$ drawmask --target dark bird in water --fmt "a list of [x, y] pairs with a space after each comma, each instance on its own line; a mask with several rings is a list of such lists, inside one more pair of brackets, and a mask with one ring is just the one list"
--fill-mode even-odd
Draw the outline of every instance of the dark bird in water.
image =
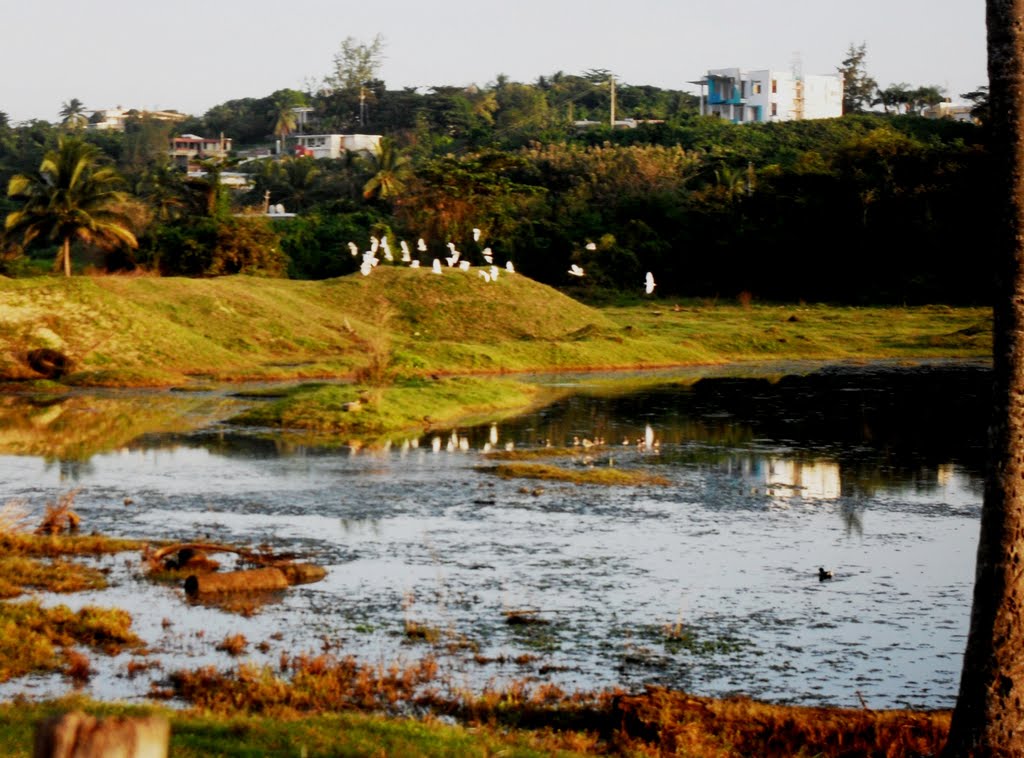
[[833, 573], [831, 570], [827, 570], [820, 566], [818, 574], [819, 581], [824, 581], [833, 579]]

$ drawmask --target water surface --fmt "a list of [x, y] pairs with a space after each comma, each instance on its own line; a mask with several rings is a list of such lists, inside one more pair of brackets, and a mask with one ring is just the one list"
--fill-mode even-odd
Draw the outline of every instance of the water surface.
[[[124, 674], [128, 654], [104, 663], [88, 688], [99, 697], [137, 697], [174, 668], [234, 663], [213, 647], [228, 633], [243, 632], [251, 642], [249, 659], [274, 664], [281, 653], [328, 650], [376, 663], [435, 654], [454, 685], [478, 688], [520, 678], [557, 682], [568, 689], [659, 683], [711, 695], [742, 693], [772, 701], [878, 707], [948, 707], [954, 702], [967, 624], [980, 508], [988, 373], [982, 366], [834, 367], [780, 379], [677, 376], [665, 385], [625, 394], [610, 393], [596, 377], [575, 378], [577, 392], [542, 410], [497, 426], [438, 431], [375, 451], [305, 446], [295, 439], [227, 425], [224, 395], [180, 397], [183, 412], [151, 421], [148, 433], [123, 428], [109, 447], [93, 454], [53, 440], [56, 454], [22, 443], [16, 454], [0, 455], [1, 496], [37, 504], [77, 487], [76, 506], [86, 527], [110, 534], [187, 540], [199, 537], [300, 553], [328, 567], [326, 581], [291, 589], [250, 617], [187, 603], [181, 590], [142, 582], [134, 555], [106, 559], [115, 587], [104, 592], [61, 596], [46, 602], [117, 604], [130, 610], [161, 668], [131, 679]], [[614, 466], [655, 472], [671, 481], [667, 487], [605, 487], [495, 478], [482, 450], [570, 445], [581, 442], [574, 455], [553, 460], [566, 467]], [[10, 682], [0, 693], [50, 694], [67, 686], [55, 676]], [[27, 427], [24, 401], [8, 399], [0, 441]], [[438, 644], [411, 643], [404, 632], [409, 621], [437, 630]], [[88, 414], [101, 400], [78, 395], [61, 415]], [[528, 609], [546, 624], [509, 626], [506, 614]], [[142, 402], [150, 410], [170, 397], [158, 392]], [[819, 566], [835, 571], [832, 581], [818, 581]], [[54, 412], [37, 400], [33, 414]]]

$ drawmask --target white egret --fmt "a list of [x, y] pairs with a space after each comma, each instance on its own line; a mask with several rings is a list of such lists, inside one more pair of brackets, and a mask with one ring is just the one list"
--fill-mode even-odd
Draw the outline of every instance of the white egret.
[[515, 273], [515, 269], [512, 261], [507, 261], [505, 268], [508, 273]]
[[496, 423], [492, 423], [490, 427], [489, 434], [489, 440], [492, 445], [497, 445], [499, 438], [499, 434], [498, 427]]
[[432, 273], [437, 274], [441, 274], [442, 272], [441, 264], [439, 259], [435, 258], [433, 261], [432, 269]]
[[360, 273], [364, 276], [368, 276], [372, 270], [373, 267], [371, 263], [365, 260], [361, 264], [360, 269]]
[[441, 449], [442, 444], [442, 440], [439, 436], [434, 436], [431, 443], [433, 453], [439, 453]]
[[352, 241], [348, 242], [348, 247], [352, 256], [354, 257], [358, 256], [359, 251], [358, 250], [358, 246]]
[[384, 252], [385, 259], [390, 262], [394, 260], [393, 255], [390, 249], [389, 243], [387, 241], [387, 237], [383, 236], [381, 239], [381, 248]]
[[427, 246], [423, 238], [419, 238], [417, 243], [417, 247], [418, 251], [423, 252], [427, 252]]
[[589, 242], [585, 245], [585, 249], [589, 251], [594, 251], [598, 248], [594, 242]]
[[402, 262], [408, 263], [411, 262], [411, 254], [407, 241], [403, 240], [399, 242], [402, 253], [402, 257], [401, 258]]
[[471, 265], [469, 261], [464, 260], [459, 263], [459, 268], [464, 271], [470, 271]]
[[379, 239], [375, 236], [370, 236], [371, 248], [371, 252], [376, 253], [379, 248], [380, 244]]
[[492, 251], [490, 247], [485, 247], [482, 252], [483, 257], [488, 264], [493, 264], [493, 255]]
[[492, 281], [496, 281], [499, 276], [499, 269], [496, 265], [492, 265], [490, 269], [490, 273]]
[[472, 231], [473, 240], [475, 241], [479, 241], [481, 234], [481, 230], [478, 228], [473, 228]]
[[483, 270], [479, 270], [478, 273], [480, 277], [484, 279], [485, 282], [490, 282], [491, 278], [489, 273]]
[[644, 442], [646, 449], [651, 449], [654, 445], [654, 432], [650, 424], [646, 424], [645, 429]]
[[451, 252], [451, 256], [445, 259], [450, 267], [454, 266], [459, 260], [461, 253], [456, 248], [454, 243], [448, 241], [447, 246]]
[[645, 282], [645, 291], [648, 295], [652, 294], [656, 286], [652, 272], [647, 272]]
[[568, 272], [571, 275], [579, 277], [584, 277], [584, 270], [580, 266], [576, 264], [572, 264]]
[[410, 268], [419, 268], [420, 266], [420, 261], [416, 260], [413, 260], [410, 264]]

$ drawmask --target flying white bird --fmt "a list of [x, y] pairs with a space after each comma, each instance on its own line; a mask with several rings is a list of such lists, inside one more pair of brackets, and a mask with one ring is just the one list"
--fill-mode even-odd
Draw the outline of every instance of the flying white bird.
[[585, 245], [585, 249], [589, 251], [595, 251], [597, 248], [596, 244], [592, 242], [589, 242]]
[[352, 241], [348, 242], [348, 247], [350, 251], [352, 256], [354, 257], [358, 256], [358, 246]]
[[407, 263], [411, 261], [411, 255], [409, 247], [406, 241], [402, 240], [400, 243], [400, 247], [402, 252], [402, 256], [401, 261]]
[[437, 274], [441, 274], [442, 270], [440, 260], [435, 258], [433, 261], [432, 269], [432, 273]]
[[475, 241], [479, 241], [481, 233], [481, 230], [478, 228], [473, 228], [472, 230], [473, 240]]
[[423, 238], [419, 238], [417, 244], [417, 249], [421, 252], [427, 251], [427, 246]]
[[568, 272], [571, 275], [575, 276], [580, 277], [584, 276], [584, 270], [580, 266], [576, 264], [572, 264]]
[[645, 280], [645, 291], [648, 295], [652, 294], [656, 286], [652, 272], [647, 272]]
[[512, 261], [507, 261], [505, 268], [508, 273], [515, 273], [515, 269]]

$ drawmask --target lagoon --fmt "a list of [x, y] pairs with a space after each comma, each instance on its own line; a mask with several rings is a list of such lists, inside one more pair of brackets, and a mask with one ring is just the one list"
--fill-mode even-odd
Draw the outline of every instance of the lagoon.
[[[426, 433], [374, 449], [306, 444], [301, 437], [223, 423], [248, 402], [215, 390], [197, 393], [75, 393], [65, 398], [6, 398], [0, 428], [0, 497], [40, 504], [74, 488], [84, 528], [114, 535], [187, 540], [197, 537], [297, 553], [328, 567], [327, 580], [291, 590], [244, 614], [189, 603], [180, 588], [146, 583], [134, 554], [105, 559], [113, 587], [102, 592], [46, 597], [47, 603], [119, 605], [130, 611], [158, 666], [132, 678], [124, 674], [130, 655], [94, 662], [98, 671], [86, 690], [101, 698], [142, 698], [177, 668], [237, 663], [214, 647], [229, 633], [241, 632], [253, 643], [244, 659], [275, 666], [281, 654], [326, 650], [372, 663], [436, 656], [449, 686], [481, 689], [519, 679], [554, 682], [569, 690], [661, 684], [711, 696], [739, 693], [778, 702], [848, 706], [936, 708], [954, 704], [966, 634], [981, 500], [989, 371], [982, 364], [928, 363], [695, 370], [644, 376], [627, 392], [596, 375], [533, 377], [571, 391], [552, 405], [499, 424]], [[571, 447], [551, 462], [574, 470], [611, 465], [658, 474], [668, 486], [617, 487], [496, 478], [483, 448], [509, 445], [518, 450]], [[0, 693], [48, 696], [68, 688], [58, 676], [10, 681]], [[108, 441], [68, 442], [85, 429], [104, 429]], [[835, 572], [832, 581], [818, 581], [819, 566]], [[658, 445], [637, 446], [648, 434]]]

